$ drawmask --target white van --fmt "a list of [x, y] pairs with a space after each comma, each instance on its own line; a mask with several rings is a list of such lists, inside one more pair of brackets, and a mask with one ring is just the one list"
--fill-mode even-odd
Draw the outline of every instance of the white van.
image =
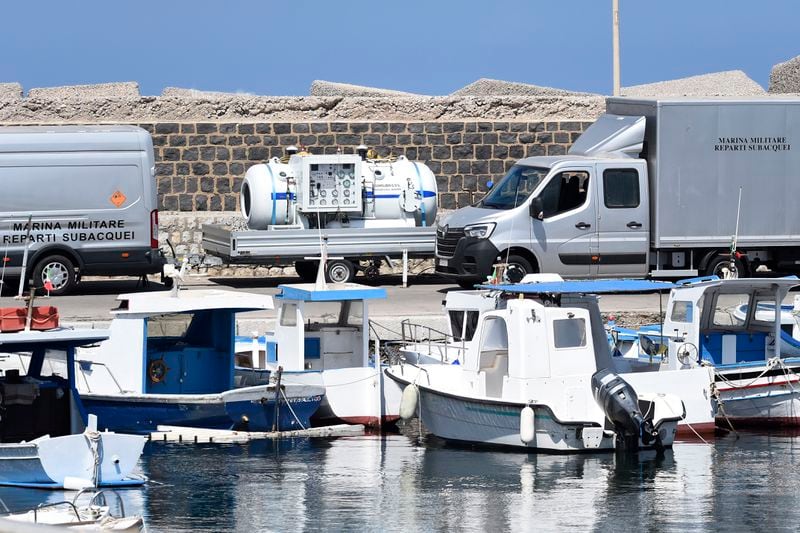
[[[161, 272], [164, 261], [158, 243], [158, 218], [154, 155], [151, 137], [144, 129], [131, 126], [35, 126], [35, 127], [0, 127], [0, 274], [4, 279], [26, 275], [38, 288], [47, 285], [53, 295], [65, 294], [73, 289], [82, 275], [141, 275]], [[27, 247], [27, 262], [23, 273], [23, 257]]]

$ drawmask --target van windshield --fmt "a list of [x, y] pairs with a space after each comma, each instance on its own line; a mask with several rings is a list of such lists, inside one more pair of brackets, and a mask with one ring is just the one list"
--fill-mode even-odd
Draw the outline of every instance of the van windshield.
[[478, 207], [507, 210], [520, 206], [541, 182], [549, 172], [549, 168], [514, 165], [501, 180], [477, 205]]

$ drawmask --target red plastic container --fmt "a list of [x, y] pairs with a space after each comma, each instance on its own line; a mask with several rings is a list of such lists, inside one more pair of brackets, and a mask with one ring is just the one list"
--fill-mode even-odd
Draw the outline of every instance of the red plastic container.
[[[23, 307], [17, 307], [13, 308], [0, 308], [0, 332], [16, 332], [24, 330], [27, 313], [27, 309]], [[32, 330], [47, 330], [57, 328], [59, 324], [59, 317], [57, 308], [53, 306], [34, 306], [32, 314], [31, 327]]]

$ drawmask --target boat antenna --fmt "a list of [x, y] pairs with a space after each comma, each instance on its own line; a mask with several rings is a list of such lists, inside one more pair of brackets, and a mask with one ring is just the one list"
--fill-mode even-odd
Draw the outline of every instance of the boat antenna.
[[8, 243], [6, 243], [2, 260], [2, 266], [0, 272], [0, 296], [2, 296], [4, 285], [4, 281], [6, 266], [9, 261], [8, 252]]
[[23, 299], [23, 294], [24, 284], [26, 280], [27, 274], [26, 275], [27, 269], [28, 253], [32, 243], [30, 237], [32, 222], [32, 215], [29, 215], [27, 223], [27, 228], [25, 240], [25, 246], [23, 252], [23, 256], [21, 268], [21, 272], [17, 297], [17, 299]]
[[732, 237], [729, 258], [729, 267], [727, 272], [724, 277], [727, 279], [738, 277], [735, 261], [736, 261], [738, 253], [736, 250], [737, 246], [741, 209], [742, 187], [740, 185], [739, 190], [737, 210], [735, 232]]

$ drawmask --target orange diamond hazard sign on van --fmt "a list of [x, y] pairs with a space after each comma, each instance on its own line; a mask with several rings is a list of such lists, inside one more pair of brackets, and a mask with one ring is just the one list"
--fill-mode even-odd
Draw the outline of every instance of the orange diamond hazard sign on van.
[[112, 195], [110, 198], [112, 204], [119, 208], [126, 201], [126, 197], [121, 191], [117, 190]]

